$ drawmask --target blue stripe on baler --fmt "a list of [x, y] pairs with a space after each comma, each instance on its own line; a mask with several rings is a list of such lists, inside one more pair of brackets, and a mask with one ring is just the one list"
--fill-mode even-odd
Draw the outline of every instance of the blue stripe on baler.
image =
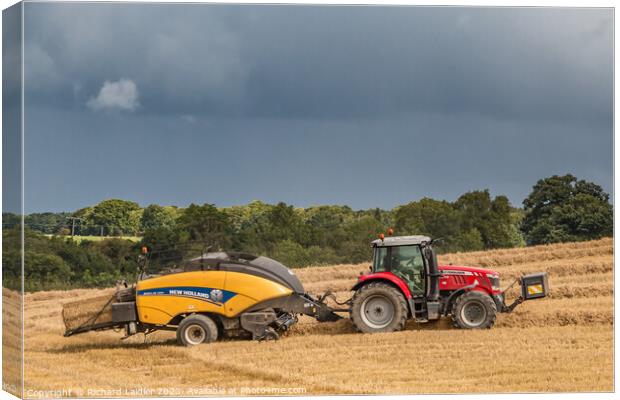
[[172, 296], [189, 297], [215, 303], [225, 303], [236, 295], [237, 293], [225, 290], [203, 287], [196, 287], [184, 286], [182, 287], [170, 287], [147, 289], [138, 291], [138, 295], [145, 296]]

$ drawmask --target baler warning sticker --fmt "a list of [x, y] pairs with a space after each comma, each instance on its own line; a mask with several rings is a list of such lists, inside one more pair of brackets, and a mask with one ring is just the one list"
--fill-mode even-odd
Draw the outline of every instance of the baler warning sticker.
[[165, 287], [163, 288], [158, 288], [142, 290], [139, 290], [137, 294], [141, 296], [170, 296], [187, 297], [201, 300], [216, 304], [222, 304], [226, 302], [236, 295], [236, 293], [224, 290], [208, 288], [206, 287]]
[[542, 284], [536, 284], [538, 285], [534, 285], [528, 286], [528, 293], [531, 295], [542, 294], [543, 292]]

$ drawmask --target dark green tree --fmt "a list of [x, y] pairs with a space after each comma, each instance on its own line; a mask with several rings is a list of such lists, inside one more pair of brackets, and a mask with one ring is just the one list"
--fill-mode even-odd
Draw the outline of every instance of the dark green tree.
[[7, 212], [3, 213], [2, 214], [2, 225], [3, 229], [9, 229], [19, 225], [21, 225], [21, 218], [18, 214]]
[[395, 234], [400, 235], [427, 235], [433, 238], [443, 238], [443, 243], [440, 249], [444, 251], [461, 250], [460, 245], [465, 242], [471, 242], [472, 237], [477, 237], [476, 233], [468, 232], [468, 238], [459, 238], [459, 234], [461, 233], [459, 213], [452, 204], [446, 201], [440, 201], [428, 198], [423, 198], [422, 200], [399, 207], [395, 210]]
[[346, 239], [345, 226], [356, 219], [355, 215], [351, 208], [347, 206], [316, 206], [305, 209], [303, 215], [303, 221], [309, 228], [308, 233], [313, 236], [309, 238], [311, 244], [323, 247], [338, 247], [338, 244]]
[[[114, 285], [117, 280], [123, 278], [130, 280], [135, 277], [137, 254], [136, 245], [130, 241], [117, 239], [108, 241], [94, 242], [84, 241], [78, 244], [69, 238], [54, 237], [49, 238], [26, 227], [25, 232], [25, 248], [24, 265], [25, 287], [26, 291], [39, 290], [66, 289], [74, 287], [108, 287]], [[5, 287], [16, 289], [21, 288], [21, 229], [16, 228], [3, 230], [3, 283]]]
[[268, 235], [269, 240], [275, 242], [285, 240], [296, 240], [298, 243], [303, 241], [302, 228], [302, 220], [299, 214], [295, 212], [294, 207], [281, 202], [280, 202], [270, 210], [267, 216], [268, 226]]
[[523, 202], [525, 214], [521, 224], [521, 228], [528, 244], [537, 244], [597, 239], [606, 236], [611, 236], [613, 232], [613, 209], [609, 201], [609, 195], [597, 184], [578, 179], [572, 175], [568, 174], [563, 176], [555, 175], [538, 181], [530, 194]]
[[213, 249], [227, 249], [232, 242], [231, 237], [232, 233], [228, 215], [211, 204], [198, 205], [192, 204], [183, 211], [177, 221], [177, 228], [179, 232], [179, 239], [181, 242], [196, 241], [208, 246], [213, 246]]
[[340, 259], [331, 248], [321, 248], [317, 246], [311, 246], [306, 248], [295, 242], [290, 240], [284, 240], [275, 244], [273, 252], [269, 255], [289, 267], [294, 268], [338, 263]]
[[58, 213], [46, 212], [44, 213], [33, 213], [25, 216], [25, 225], [34, 230], [48, 234], [57, 234], [62, 232], [64, 228], [67, 228], [69, 222], [67, 218], [72, 214], [68, 213]]
[[33, 289], [45, 289], [46, 287], [55, 286], [59, 287], [68, 286], [71, 282], [73, 273], [69, 265], [58, 255], [26, 251], [24, 261], [25, 268], [24, 279], [28, 286]]
[[[474, 191], [463, 194], [454, 204], [455, 208], [460, 212], [460, 226], [462, 232], [470, 232], [475, 229], [479, 232], [484, 248], [498, 248], [511, 247], [515, 245], [514, 238], [512, 208], [508, 199], [506, 196], [497, 196], [492, 200], [488, 189], [483, 191]], [[466, 248], [470, 250], [476, 250], [476, 248]]]
[[151, 204], [145, 208], [141, 216], [141, 229], [145, 231], [161, 228], [165, 228], [169, 229], [173, 227], [176, 221], [178, 214], [178, 209], [175, 207], [167, 206], [167, 207]]
[[372, 252], [370, 244], [373, 240], [377, 239], [379, 233], [385, 232], [388, 227], [381, 222], [376, 220], [373, 216], [367, 215], [359, 218], [345, 225], [345, 230], [346, 238], [343, 243], [339, 244], [339, 254], [342, 254], [343, 258], [342, 262], [351, 263], [357, 263], [367, 261], [371, 259]]
[[[2, 272], [3, 286], [13, 289], [18, 289], [21, 285], [21, 265], [22, 257], [21, 226], [19, 221], [16, 225], [12, 225], [8, 228], [4, 228], [2, 231]], [[5, 220], [5, 216], [3, 213], [3, 221]]]
[[101, 202], [92, 208], [92, 212], [85, 214], [87, 225], [103, 226], [105, 234], [110, 235], [123, 235], [134, 234], [140, 229], [137, 225], [139, 218], [133, 218], [132, 212], [140, 209], [139, 205], [135, 202], [117, 199], [110, 199]]
[[258, 201], [253, 201], [247, 205], [231, 207], [223, 210], [227, 215], [234, 233], [232, 247], [237, 250], [242, 250], [249, 253], [256, 254], [266, 254], [270, 248], [268, 239], [270, 227], [269, 216], [274, 206]]

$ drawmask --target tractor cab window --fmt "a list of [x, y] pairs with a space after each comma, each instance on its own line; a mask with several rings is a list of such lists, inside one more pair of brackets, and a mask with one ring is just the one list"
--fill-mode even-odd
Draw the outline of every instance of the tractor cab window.
[[388, 247], [376, 247], [374, 253], [373, 268], [373, 272], [382, 272], [389, 271], [389, 266]]
[[416, 245], [411, 245], [409, 246], [396, 246], [391, 248], [391, 272], [400, 277], [407, 283], [413, 295], [420, 295], [424, 293], [423, 275], [424, 267], [424, 260], [420, 246]]

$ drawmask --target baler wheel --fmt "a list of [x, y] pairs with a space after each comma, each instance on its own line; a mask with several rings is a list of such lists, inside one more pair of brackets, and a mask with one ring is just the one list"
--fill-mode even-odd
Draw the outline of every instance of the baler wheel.
[[494, 325], [496, 318], [497, 308], [495, 303], [492, 298], [488, 295], [479, 291], [471, 291], [459, 296], [456, 300], [452, 308], [452, 315], [453, 325], [458, 328], [467, 329], [489, 329]]
[[192, 346], [204, 343], [208, 343], [217, 340], [218, 336], [218, 330], [217, 326], [213, 320], [205, 315], [197, 314], [192, 314], [192, 315], [185, 317], [180, 323], [177, 329], [177, 342], [182, 345], [187, 346]]
[[356, 328], [363, 333], [390, 332], [402, 330], [405, 324], [407, 318], [408, 310], [405, 298], [394, 286], [380, 282], [373, 282], [364, 286], [357, 290], [352, 300], [352, 304], [350, 316]]

